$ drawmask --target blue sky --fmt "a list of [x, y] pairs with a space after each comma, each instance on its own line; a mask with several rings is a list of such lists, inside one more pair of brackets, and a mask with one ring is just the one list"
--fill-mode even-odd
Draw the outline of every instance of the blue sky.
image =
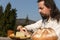
[[[41, 19], [41, 17], [39, 13], [38, 12], [37, 0], [0, 0], [0, 5], [2, 5], [4, 9], [5, 9], [5, 8], [9, 1], [11, 4], [12, 8], [16, 8], [17, 10], [17, 19], [22, 18], [26, 18], [28, 14], [29, 19], [36, 21], [40, 19]], [[54, 0], [58, 8], [60, 9], [60, 0]]]

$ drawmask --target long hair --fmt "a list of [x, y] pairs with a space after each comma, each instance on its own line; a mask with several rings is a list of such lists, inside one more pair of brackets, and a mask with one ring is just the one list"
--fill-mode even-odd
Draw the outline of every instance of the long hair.
[[50, 14], [52, 19], [56, 19], [58, 22], [60, 18], [60, 12], [57, 7], [54, 1], [55, 0], [39, 0], [36, 2], [40, 3], [38, 2], [44, 1], [44, 5], [49, 8], [51, 8], [51, 13]]

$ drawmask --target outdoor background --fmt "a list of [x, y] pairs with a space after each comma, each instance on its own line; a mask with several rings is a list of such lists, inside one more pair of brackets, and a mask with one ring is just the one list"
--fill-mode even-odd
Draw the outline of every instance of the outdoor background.
[[[39, 20], [41, 19], [41, 17], [39, 13], [38, 14], [38, 9], [37, 0], [0, 0], [0, 37], [6, 37], [13, 33], [14, 34], [18, 31], [16, 29], [18, 25], [22, 25], [23, 27], [30, 24], [34, 23]], [[60, 0], [54, 0], [59, 10], [60, 10]]]
[[[30, 19], [35, 21], [39, 21], [37, 20], [41, 19], [40, 14], [38, 12], [37, 0], [0, 0], [0, 5], [2, 5], [4, 9], [5, 9], [5, 8], [9, 1], [11, 4], [12, 8], [16, 8], [17, 12], [17, 19], [24, 18], [26, 18], [27, 14], [29, 18]], [[58, 8], [60, 9], [60, 0], [53, 0], [55, 1]]]

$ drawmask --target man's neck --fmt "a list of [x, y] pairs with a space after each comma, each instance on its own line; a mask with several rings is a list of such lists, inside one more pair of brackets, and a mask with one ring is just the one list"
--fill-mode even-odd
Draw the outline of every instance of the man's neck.
[[48, 16], [44, 16], [46, 17], [43, 17], [43, 22], [46, 21], [46, 22], [52, 17]]

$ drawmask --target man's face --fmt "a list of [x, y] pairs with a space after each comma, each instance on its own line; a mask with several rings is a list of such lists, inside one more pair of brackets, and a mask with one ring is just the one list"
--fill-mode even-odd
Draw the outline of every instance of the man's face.
[[52, 10], [44, 5], [44, 1], [42, 1], [38, 3], [38, 6], [39, 12], [43, 17], [48, 16], [50, 16], [50, 10]]

